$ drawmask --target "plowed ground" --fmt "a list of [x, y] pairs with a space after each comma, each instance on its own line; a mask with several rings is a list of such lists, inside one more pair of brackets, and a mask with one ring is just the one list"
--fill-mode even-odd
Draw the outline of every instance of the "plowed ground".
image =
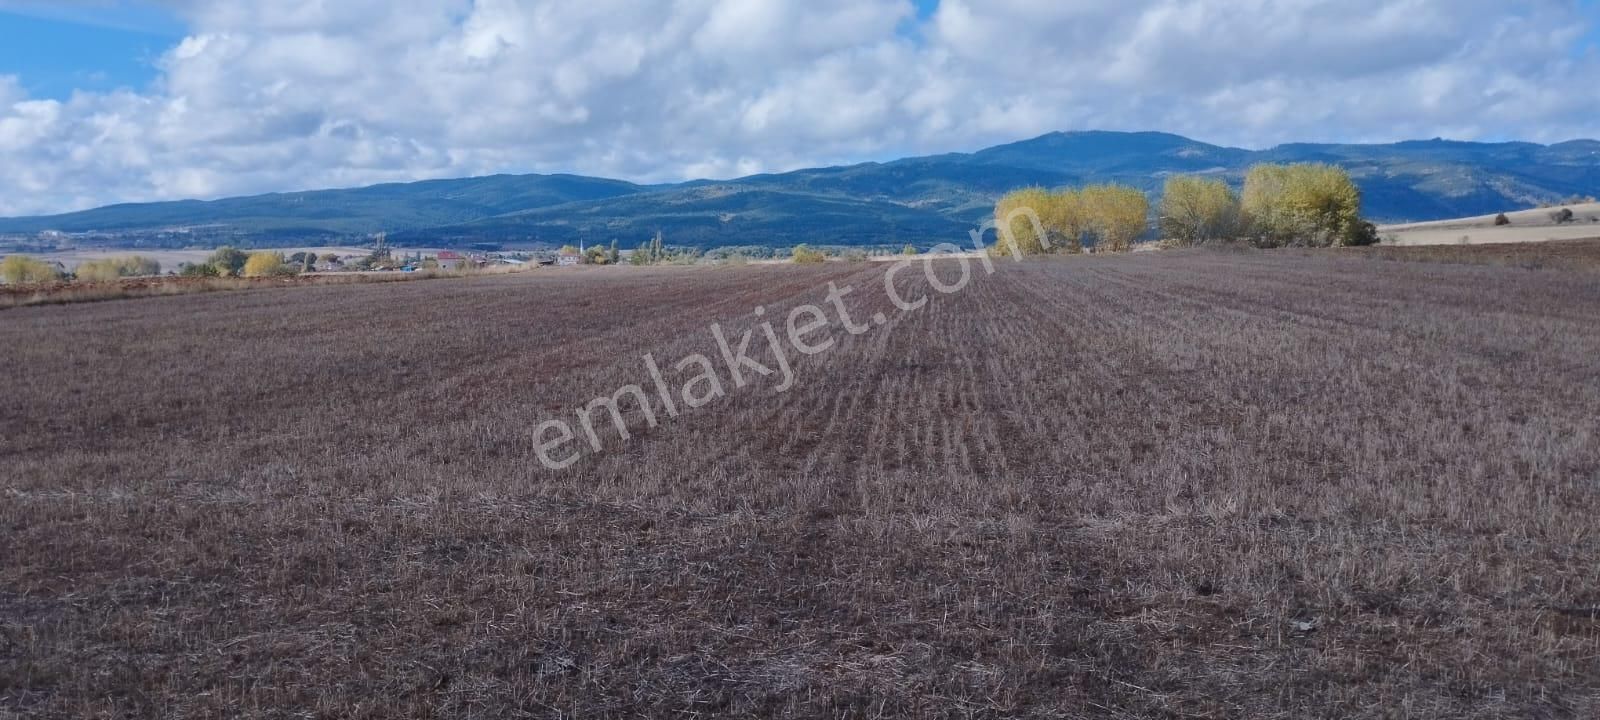
[[[1263, 253], [1159, 253], [1000, 265], [955, 294], [930, 293], [918, 267], [898, 276], [902, 292], [929, 305], [902, 313], [882, 290], [886, 264], [598, 271], [229, 293], [9, 310], [0, 315], [0, 674], [0, 713], [31, 717], [1596, 717], [1600, 700], [1600, 283], [1563, 271]], [[627, 442], [610, 431], [603, 449], [558, 472], [535, 460], [540, 424], [632, 382], [652, 387], [641, 358], [718, 357], [711, 323], [734, 335], [824, 297], [829, 283], [855, 288], [844, 304], [869, 329], [801, 359], [786, 393], [770, 377], [650, 428], [634, 408]]]

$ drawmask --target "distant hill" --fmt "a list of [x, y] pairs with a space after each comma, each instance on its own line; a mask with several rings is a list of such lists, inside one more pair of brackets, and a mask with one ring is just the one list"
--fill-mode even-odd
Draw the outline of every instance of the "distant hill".
[[417, 230], [470, 221], [536, 207], [640, 193], [650, 188], [623, 181], [567, 175], [499, 175], [475, 178], [375, 185], [362, 188], [273, 194], [208, 201], [186, 201], [117, 205], [55, 216], [0, 219], [0, 234], [29, 234], [43, 232], [127, 234], [145, 238], [166, 235], [181, 239], [186, 234], [235, 235], [258, 244], [297, 244], [301, 239], [330, 237], [345, 238], [383, 232]]
[[967, 229], [987, 214], [997, 196], [1014, 187], [1116, 181], [1156, 193], [1167, 176], [1176, 173], [1212, 174], [1240, 184], [1249, 166], [1261, 162], [1330, 162], [1349, 168], [1363, 189], [1366, 215], [1382, 222], [1415, 222], [1493, 213], [1600, 193], [1600, 141], [1582, 140], [1547, 146], [1529, 143], [1476, 143], [1436, 140], [1377, 145], [1290, 144], [1262, 151], [1214, 146], [1168, 133], [1062, 132], [978, 151], [711, 181], [649, 186], [614, 180], [566, 175], [498, 176], [200, 201], [120, 205], [52, 217], [0, 219], [0, 234], [19, 236], [48, 231], [95, 234], [77, 242], [174, 246], [225, 242], [262, 246], [348, 241], [385, 231], [397, 243], [435, 245], [493, 243], [517, 246], [617, 239], [629, 246], [661, 230], [673, 244], [702, 246], [891, 243], [965, 239]]

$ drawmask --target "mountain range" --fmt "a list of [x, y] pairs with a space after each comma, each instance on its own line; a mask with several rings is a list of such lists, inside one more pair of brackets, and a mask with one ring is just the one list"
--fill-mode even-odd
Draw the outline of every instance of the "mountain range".
[[1379, 144], [1292, 144], [1256, 151], [1213, 145], [1166, 133], [1059, 132], [979, 151], [750, 176], [733, 180], [651, 185], [572, 175], [507, 175], [265, 195], [217, 200], [123, 204], [61, 215], [0, 219], [0, 234], [14, 241], [53, 231], [75, 235], [76, 244], [169, 247], [227, 244], [263, 247], [354, 242], [384, 231], [395, 244], [433, 246], [487, 245], [525, 247], [617, 240], [630, 247], [661, 230], [671, 244], [703, 247], [808, 243], [834, 245], [962, 241], [1005, 191], [1030, 185], [1053, 186], [1119, 181], [1157, 194], [1166, 176], [1182, 173], [1210, 174], [1240, 185], [1249, 167], [1261, 162], [1325, 162], [1347, 167], [1363, 190], [1365, 215], [1380, 222], [1424, 221], [1493, 213], [1600, 193], [1600, 141], [1580, 140], [1551, 145], [1521, 142], [1481, 143], [1434, 140]]

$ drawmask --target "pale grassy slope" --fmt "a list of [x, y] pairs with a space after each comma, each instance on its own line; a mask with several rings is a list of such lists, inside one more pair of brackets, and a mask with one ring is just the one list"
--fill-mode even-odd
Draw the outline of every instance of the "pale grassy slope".
[[1491, 215], [1431, 222], [1383, 226], [1378, 231], [1385, 238], [1394, 237], [1399, 245], [1483, 244], [1531, 242], [1562, 240], [1600, 239], [1600, 202], [1565, 206], [1574, 212], [1574, 222], [1556, 224], [1550, 215], [1561, 208], [1527, 210], [1505, 213], [1511, 224], [1497, 227], [1494, 223], [1496, 216]]

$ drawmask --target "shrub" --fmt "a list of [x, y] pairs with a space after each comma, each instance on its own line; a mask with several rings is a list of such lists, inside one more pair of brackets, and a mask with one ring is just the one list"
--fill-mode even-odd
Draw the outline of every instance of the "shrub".
[[159, 275], [161, 271], [160, 263], [152, 259], [140, 256], [123, 257], [89, 261], [78, 266], [75, 273], [78, 280], [90, 282], [104, 282], [113, 281], [123, 277], [134, 277]]
[[646, 264], [652, 264], [665, 262], [671, 259], [664, 246], [664, 237], [662, 232], [657, 231], [648, 245], [641, 245], [641, 249], [646, 252]]
[[161, 275], [162, 267], [159, 262], [151, 258], [135, 255], [117, 259], [119, 270], [126, 277], [140, 277]]
[[1317, 163], [1289, 165], [1258, 165], [1249, 170], [1242, 199], [1242, 208], [1257, 244], [1266, 247], [1297, 245], [1325, 246], [1344, 245], [1366, 240], [1367, 234], [1360, 225], [1361, 193], [1347, 171], [1335, 166]]
[[1192, 245], [1235, 236], [1241, 212], [1239, 198], [1223, 180], [1190, 176], [1174, 176], [1166, 181], [1160, 205], [1160, 228], [1164, 238], [1174, 240], [1179, 245]]
[[920, 254], [915, 246], [911, 244], [906, 244], [901, 251], [901, 255], [912, 256]]
[[287, 265], [299, 272], [315, 272], [315, 267], [318, 257], [315, 252], [301, 252], [290, 255], [287, 260]]
[[242, 276], [249, 278], [269, 277], [287, 274], [284, 256], [278, 252], [257, 252], [249, 255], [242, 268]]
[[1082, 191], [1074, 190], [1052, 192], [1039, 188], [1028, 188], [1007, 194], [996, 204], [995, 223], [999, 230], [997, 242], [991, 252], [1002, 255], [1029, 255], [1049, 253], [1076, 253], [1082, 251], [1082, 238], [1088, 228]]
[[223, 246], [215, 251], [207, 262], [217, 269], [219, 275], [236, 276], [241, 273], [249, 256], [242, 251], [228, 246]]
[[1573, 221], [1574, 217], [1574, 212], [1569, 208], [1560, 208], [1562, 209], [1552, 211], [1549, 216], [1552, 221], [1557, 224], [1564, 224]]
[[[1001, 254], [1035, 255], [1050, 251], [1053, 245], [1049, 238], [1040, 235], [1040, 229], [1049, 227], [1045, 218], [1060, 201], [1059, 197], [1042, 188], [1034, 187], [1011, 192], [1000, 198], [995, 207], [995, 222], [998, 229], [998, 236], [995, 251]], [[1040, 220], [1039, 226], [1034, 226], [1033, 217]]]
[[1511, 224], [1511, 221], [1505, 213], [1499, 213], [1494, 220], [1494, 226], [1506, 226]]
[[114, 260], [95, 260], [82, 263], [75, 270], [76, 279], [85, 282], [101, 282], [114, 281], [122, 276]]
[[1081, 191], [1084, 224], [1096, 237], [1095, 251], [1124, 252], [1131, 249], [1133, 242], [1148, 230], [1149, 204], [1147, 197], [1136, 188], [1114, 184], [1088, 186]]
[[1380, 240], [1376, 225], [1370, 222], [1360, 219], [1346, 227], [1346, 233], [1342, 239], [1342, 244], [1346, 246], [1368, 246], [1378, 244]]
[[221, 273], [215, 264], [207, 263], [187, 263], [180, 266], [179, 275], [183, 277], [219, 277]]
[[46, 282], [54, 281], [60, 279], [61, 275], [53, 265], [31, 257], [19, 255], [12, 255], [0, 260], [0, 276], [6, 283], [15, 284]]
[[860, 249], [852, 249], [845, 252], [842, 257], [846, 262], [864, 262], [868, 260], [868, 256], [866, 252]]
[[1148, 229], [1149, 201], [1137, 188], [1109, 184], [1057, 192], [1034, 187], [1016, 191], [1002, 197], [995, 207], [995, 222], [999, 232], [997, 243], [990, 252], [1000, 255], [1026, 255], [1081, 252], [1084, 235], [1093, 235], [1097, 241], [1096, 250], [1119, 251], [1130, 249], [1133, 242]]
[[793, 262], [802, 264], [821, 263], [826, 262], [826, 254], [819, 250], [814, 250], [804, 243], [795, 247], [792, 252], [792, 256]]
[[621, 256], [615, 240], [608, 246], [595, 245], [587, 247], [584, 253], [583, 263], [597, 265], [614, 265], [620, 262]]

